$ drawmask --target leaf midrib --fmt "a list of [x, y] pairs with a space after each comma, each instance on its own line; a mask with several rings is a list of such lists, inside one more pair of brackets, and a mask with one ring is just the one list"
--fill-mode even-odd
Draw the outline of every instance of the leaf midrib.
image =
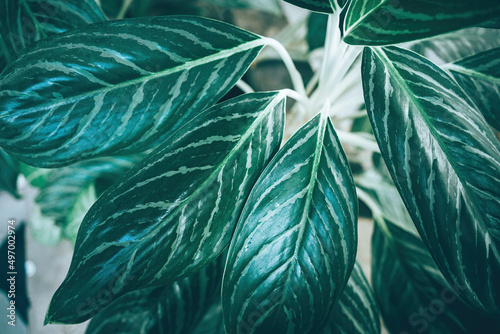
[[[260, 125], [262, 120], [266, 118], [285, 96], [284, 92], [279, 92], [269, 103], [265, 109], [261, 113], [253, 122], [241, 137], [233, 148], [224, 159], [202, 183], [171, 212], [168, 216], [171, 217], [175, 216], [194, 198], [210, 183], [217, 178], [220, 171], [225, 165], [226, 167], [228, 161], [233, 158], [236, 153], [250, 137], [254, 134], [254, 130]], [[149, 240], [151, 236], [157, 234], [160, 229], [164, 227], [164, 224], [160, 222], [145, 236], [140, 240]], [[136, 243], [131, 251], [138, 249], [140, 243]], [[178, 131], [182, 131], [181, 127]]]
[[[309, 185], [306, 195], [306, 200], [300, 222], [299, 221], [300, 227], [295, 245], [294, 252], [287, 271], [287, 277], [285, 283], [285, 287], [288, 287], [295, 268], [297, 266], [299, 253], [303, 247], [303, 244], [306, 226], [309, 225], [307, 221], [309, 216], [313, 193], [316, 187], [317, 175], [324, 145], [324, 140], [328, 118], [326, 112], [322, 112], [318, 126], [318, 132], [316, 138], [316, 145], [314, 155], [314, 159], [310, 177], [308, 185]], [[279, 305], [282, 305], [286, 295], [287, 294], [283, 292]], [[279, 315], [277, 311], [275, 319], [275, 323]]]
[[[401, 89], [403, 89], [407, 94], [408, 99], [413, 103], [419, 112], [420, 115], [426, 124], [432, 137], [438, 144], [441, 150], [446, 157], [446, 161], [451, 165], [454, 174], [460, 182], [461, 186], [467, 197], [474, 200], [471, 201], [475, 210], [480, 216], [481, 218], [479, 226], [489, 232], [488, 221], [485, 211], [479, 208], [474, 196], [472, 196], [466, 182], [464, 182], [463, 178], [458, 171], [455, 164], [454, 159], [450, 159], [450, 155], [446, 146], [441, 140], [429, 117], [425, 114], [424, 109], [421, 105], [404, 79], [399, 73], [399, 72], [392, 64], [392, 62], [381, 48], [372, 48], [373, 52], [379, 55], [380, 59], [385, 63], [386, 67], [391, 74], [391, 77], [395, 79], [399, 84]], [[497, 249], [496, 248], [494, 243], [491, 243], [490, 247]], [[483, 230], [479, 230], [483, 235], [485, 234]], [[496, 250], [495, 253], [499, 254]]]
[[[66, 98], [55, 102], [51, 101], [37, 106], [28, 108], [23, 110], [39, 110], [56, 108], [68, 104], [77, 102], [83, 99], [107, 93], [114, 90], [143, 83], [148, 81], [193, 68], [212, 62], [261, 46], [265, 46], [267, 44], [267, 40], [259, 37], [251, 41], [240, 44], [238, 46], [228, 49], [224, 49], [214, 54], [193, 60], [180, 65], [134, 79], [121, 82], [115, 85], [104, 87]], [[24, 95], [30, 95], [23, 92], [20, 92]]]
[[451, 72], [454, 72], [465, 76], [487, 81], [492, 82], [498, 84], [500, 84], [500, 77], [496, 77], [482, 72], [477, 71], [471, 68], [469, 68], [455, 64], [447, 64], [447, 65], [443, 67]]

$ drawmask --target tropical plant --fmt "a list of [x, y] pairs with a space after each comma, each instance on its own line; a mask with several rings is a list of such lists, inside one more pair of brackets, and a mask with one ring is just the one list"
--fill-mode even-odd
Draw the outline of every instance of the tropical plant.
[[[2, 188], [17, 196], [14, 180], [19, 172], [41, 190], [37, 198], [40, 212], [60, 235], [74, 241], [74, 254], [67, 277], [54, 295], [46, 315], [46, 323], [80, 323], [92, 318], [87, 333], [380, 333], [379, 312], [391, 333], [491, 333], [500, 331], [500, 161], [500, 144], [496, 130], [500, 130], [500, 24], [500, 3], [490, 1], [398, 0], [286, 0], [311, 12], [286, 28], [275, 39], [260, 36], [232, 25], [200, 16], [151, 16], [163, 3], [177, 9], [180, 1], [2, 0], [0, 10], [0, 155]], [[257, 93], [242, 79], [261, 52], [269, 56], [268, 46], [278, 54], [290, 75], [293, 88]], [[356, 261], [358, 197], [373, 213], [372, 289]], [[279, 1], [207, 1], [219, 5], [281, 13]], [[294, 63], [306, 59], [314, 73], [306, 85]], [[195, 9], [199, 2], [184, 1], [181, 8]], [[230, 99], [227, 94], [235, 86], [241, 91]], [[295, 100], [286, 113], [286, 101]]]

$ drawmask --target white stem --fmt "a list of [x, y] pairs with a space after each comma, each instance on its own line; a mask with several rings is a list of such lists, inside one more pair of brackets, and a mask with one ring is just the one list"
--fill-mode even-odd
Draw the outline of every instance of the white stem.
[[254, 90], [249, 84], [244, 81], [240, 79], [236, 84], [237, 87], [241, 89], [244, 93], [253, 93], [254, 91]]
[[119, 13], [118, 13], [116, 18], [119, 19], [123, 19], [126, 13], [133, 1], [134, 0], [124, 0], [120, 9]]
[[355, 133], [343, 131], [338, 129], [336, 129], [337, 134], [341, 142], [364, 149], [374, 152], [380, 153], [380, 150], [376, 141], [370, 139], [363, 135]]
[[323, 61], [320, 72], [320, 82], [325, 82], [329, 73], [330, 68], [332, 60], [336, 58], [337, 48], [340, 42], [340, 31], [338, 27], [340, 18], [339, 14], [329, 15], [328, 19], [324, 50]]
[[303, 100], [308, 100], [308, 99], [302, 78], [295, 66], [292, 59], [285, 48], [277, 41], [271, 38], [263, 37], [267, 45], [271, 46], [279, 55], [282, 59], [288, 71], [292, 81], [294, 88], [299, 94], [303, 96]]
[[306, 99], [300, 94], [294, 90], [288, 89], [285, 89], [281, 90], [286, 96], [291, 98], [304, 105], [306, 105], [308, 104], [308, 100]]

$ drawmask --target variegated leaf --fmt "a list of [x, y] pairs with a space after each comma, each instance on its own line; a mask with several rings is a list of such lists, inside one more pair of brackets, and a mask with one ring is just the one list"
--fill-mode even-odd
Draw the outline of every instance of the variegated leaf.
[[94, 0], [3, 0], [0, 6], [0, 72], [15, 59], [16, 55], [24, 48], [36, 41], [52, 34], [59, 33], [81, 26], [93, 23], [106, 21], [106, 18]]
[[[155, 150], [128, 172], [103, 194], [89, 211], [79, 230], [72, 262], [68, 275], [53, 297], [47, 315], [46, 322], [73, 323], [84, 321], [93, 315], [94, 309], [85, 303], [86, 298], [98, 298], [99, 292], [113, 281], [111, 292], [114, 299], [128, 292], [153, 285], [168, 283], [195, 272], [217, 257], [228, 244], [245, 201], [255, 181], [277, 150], [282, 139], [285, 97], [283, 93], [256, 93], [242, 96], [205, 110], [177, 131]], [[118, 275], [117, 280], [111, 275]]]
[[458, 61], [446, 67], [484, 115], [488, 123], [500, 131], [500, 46], [477, 54]]
[[500, 312], [500, 283], [497, 278], [500, 273], [500, 256], [498, 248], [500, 237], [500, 144], [486, 122], [457, 84], [441, 69], [426, 59], [410, 51], [394, 47], [380, 49], [366, 49], [363, 58], [363, 80], [365, 100], [373, 130], [390, 173], [419, 232], [441, 271], [451, 285], [465, 287], [462, 296], [472, 307], [487, 314], [496, 314]]
[[[41, 213], [46, 216], [55, 219], [57, 224], [61, 225], [65, 225], [70, 212], [72, 209], [80, 192], [92, 184], [101, 183], [111, 184], [142, 159], [144, 155], [138, 154], [138, 155], [119, 157], [103, 157], [80, 162], [66, 167], [55, 169], [51, 169], [45, 177], [45, 181], [41, 188], [40, 192], [35, 199], [41, 209]], [[100, 188], [99, 195], [104, 189]]]
[[171, 16], [167, 17], [153, 17], [105, 22], [51, 37], [24, 51], [15, 62], [8, 67], [0, 84], [0, 146], [28, 164], [41, 167], [55, 167], [98, 156], [144, 151], [161, 143], [176, 129], [222, 97], [245, 72], [262, 47], [264, 39], [235, 27], [220, 22], [197, 17]]
[[491, 19], [500, 17], [500, 2], [485, 0], [479, 0], [472, 2], [467, 0], [444, 1], [440, 0], [360, 0], [352, 2], [346, 15], [344, 41], [349, 44], [364, 45], [387, 45], [420, 39], [463, 28], [481, 23]]
[[317, 333], [325, 326], [331, 311], [350, 275], [354, 263], [357, 244], [357, 200], [349, 166], [332, 124], [326, 116], [317, 115], [288, 140], [260, 177], [250, 195], [231, 242], [223, 280], [222, 301], [226, 332], [231, 333]]
[[353, 269], [350, 277], [334, 309], [324, 333], [325, 334], [376, 334], [381, 332], [379, 309], [375, 300], [372, 289], [363, 273], [360, 265], [356, 263]]
[[410, 49], [429, 59], [438, 65], [442, 65], [448, 63], [453, 62], [480, 52], [496, 47], [500, 47], [500, 31], [495, 29], [491, 29], [472, 27], [437, 36], [410, 44]]
[[356, 183], [366, 195], [362, 197], [372, 211], [375, 223], [372, 244], [372, 280], [378, 302], [386, 326], [391, 333], [434, 333], [438, 334], [449, 333], [493, 333], [498, 332], [497, 324], [492, 320], [469, 308], [459, 298], [463, 288], [456, 286], [450, 286], [442, 275], [418, 234], [396, 188], [391, 182], [373, 171], [369, 171], [356, 178]]
[[86, 331], [87, 334], [101, 334], [118, 333], [123, 334], [127, 333], [134, 334], [184, 334], [191, 333], [197, 326], [206, 312], [220, 294], [220, 285], [223, 269], [223, 256], [192, 275], [170, 284], [142, 289], [131, 292], [115, 300], [92, 319]]
[[326, 13], [331, 13], [339, 11], [344, 7], [349, 0], [283, 0], [285, 1], [302, 8], [307, 9], [311, 11]]

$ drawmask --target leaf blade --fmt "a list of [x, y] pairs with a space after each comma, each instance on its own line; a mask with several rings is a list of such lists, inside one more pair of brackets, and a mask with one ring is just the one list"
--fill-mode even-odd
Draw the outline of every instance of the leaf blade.
[[[472, 107], [468, 98], [450, 77], [442, 70], [421, 56], [399, 48], [391, 47], [377, 50], [365, 50], [363, 61], [363, 80], [365, 99], [371, 123], [382, 153], [392, 177], [417, 228], [439, 267], [451, 285], [466, 287], [463, 296], [471, 306], [484, 313], [495, 314], [498, 310], [496, 300], [499, 296], [493, 274], [500, 269], [500, 256], [497, 249], [500, 213], [499, 197], [500, 169], [497, 165], [500, 160], [500, 151], [498, 142], [480, 113]], [[475, 236], [473, 241], [467, 235]], [[450, 239], [453, 234], [459, 237]], [[484, 281], [490, 282], [486, 287]]]
[[[20, 56], [6, 71], [0, 87], [0, 145], [26, 163], [41, 167], [57, 167], [70, 164], [83, 159], [112, 154], [126, 154], [149, 149], [164, 141], [170, 134], [201, 110], [215, 103], [229, 90], [244, 73], [263, 46], [263, 39], [240, 29], [220, 22], [194, 17], [173, 16], [144, 18], [105, 22], [54, 36], [50, 39], [38, 43]], [[106, 135], [101, 134], [102, 123], [106, 123]], [[72, 52], [78, 52], [79, 58], [72, 57]], [[40, 61], [40, 53], [44, 54], [44, 60]]]
[[318, 115], [309, 122], [288, 141], [269, 165], [254, 187], [239, 221], [235, 235], [231, 243], [223, 281], [222, 302], [227, 332], [251, 332], [316, 333], [326, 325], [327, 317], [347, 280], [354, 264], [356, 245], [356, 228], [357, 206], [352, 180], [345, 156], [330, 121], [325, 117]]
[[[90, 317], [89, 309], [74, 313], [83, 298], [97, 295], [101, 286], [111, 279], [110, 275], [119, 274], [121, 283], [113, 289], [113, 296], [118, 297], [127, 292], [152, 285], [167, 283], [194, 272], [211, 261], [223, 251], [230, 239], [238, 216], [255, 180], [277, 149], [282, 137], [284, 117], [284, 94], [275, 92], [248, 94], [212, 107], [200, 114], [128, 172], [99, 198], [85, 218], [79, 230], [74, 255], [68, 276], [55, 294], [50, 305], [46, 321], [72, 323], [84, 321]], [[86, 291], [87, 296], [78, 295], [82, 288]], [[160, 250], [164, 256], [155, 256]]]
[[[381, 1], [369, 0], [353, 1], [348, 11], [345, 23], [345, 33], [344, 41], [349, 44], [362, 45], [385, 45], [399, 43], [428, 37], [474, 25], [500, 16], [500, 4], [492, 4], [487, 0], [480, 0], [471, 5], [470, 1], [463, 0], [451, 2], [446, 2], [435, 0], [385, 0]], [[438, 7], [440, 12], [435, 12]]]
[[500, 108], [498, 107], [500, 103], [500, 66], [497, 60], [500, 55], [500, 46], [457, 61], [447, 67], [455, 79], [466, 92], [483, 114], [486, 119], [495, 129], [500, 131]]

